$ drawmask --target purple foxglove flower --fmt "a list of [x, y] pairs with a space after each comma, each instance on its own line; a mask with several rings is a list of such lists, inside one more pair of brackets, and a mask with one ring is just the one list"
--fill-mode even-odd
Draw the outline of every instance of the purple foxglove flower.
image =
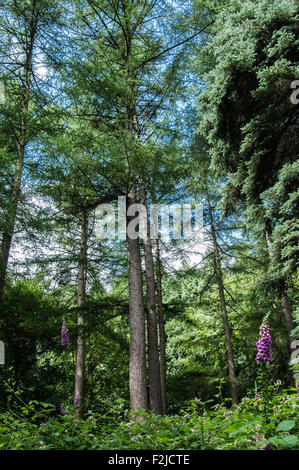
[[269, 326], [267, 322], [264, 322], [260, 327], [259, 335], [262, 337], [259, 340], [256, 344], [258, 351], [258, 352], [255, 359], [258, 363], [261, 359], [265, 362], [272, 363], [271, 350], [272, 341], [269, 329]]
[[64, 322], [63, 321], [61, 332], [61, 345], [64, 347], [69, 345], [70, 341], [68, 336], [67, 329]]
[[62, 404], [60, 407], [60, 409], [61, 415], [65, 416], [66, 414], [65, 410]]

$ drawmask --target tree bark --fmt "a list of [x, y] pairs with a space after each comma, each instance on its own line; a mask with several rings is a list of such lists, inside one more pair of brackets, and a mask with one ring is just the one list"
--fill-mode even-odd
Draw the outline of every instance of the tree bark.
[[155, 244], [156, 266], [156, 292], [158, 313], [159, 323], [159, 331], [160, 369], [161, 389], [162, 409], [162, 413], [165, 415], [167, 411], [166, 388], [166, 342], [165, 325], [163, 308], [162, 299], [162, 284], [161, 263], [160, 254], [159, 239], [155, 239]]
[[236, 380], [235, 365], [232, 345], [231, 338], [231, 334], [227, 311], [224, 291], [222, 271], [216, 232], [213, 217], [212, 210], [209, 202], [208, 201], [211, 230], [213, 242], [214, 258], [218, 287], [221, 313], [223, 325], [228, 365], [230, 385], [230, 392], [232, 400], [233, 405], [236, 405], [238, 402], [238, 390]]
[[[130, 222], [134, 219], [136, 214], [132, 215], [127, 215], [131, 207], [137, 202], [136, 191], [136, 173], [130, 174], [129, 160], [125, 160], [125, 170], [128, 177], [127, 181], [128, 185], [126, 200], [127, 204], [126, 225], [127, 226], [126, 235], [128, 266], [129, 298], [130, 334], [130, 363], [129, 372], [130, 402], [132, 410], [148, 409], [148, 398], [146, 366], [145, 316], [144, 311], [143, 283], [139, 237], [131, 237], [128, 228]], [[139, 144], [139, 136], [138, 121], [136, 109], [136, 70], [133, 66], [134, 62], [134, 57], [132, 53], [132, 40], [134, 33], [132, 30], [130, 6], [126, 2], [122, 2], [122, 13], [125, 18], [124, 25], [121, 26], [124, 42], [123, 43], [125, 54], [126, 92], [126, 96], [123, 103], [125, 110], [125, 117], [124, 128], [129, 150], [133, 144], [134, 138]]]
[[149, 399], [150, 409], [156, 414], [162, 414], [161, 380], [160, 373], [160, 368], [158, 344], [157, 317], [156, 305], [155, 284], [154, 262], [153, 260], [152, 243], [150, 237], [150, 221], [149, 221], [145, 190], [143, 182], [140, 183], [141, 192], [141, 202], [145, 208], [145, 213], [146, 235], [143, 241], [144, 247], [145, 268], [146, 286], [147, 314], [148, 362], [149, 388]]
[[294, 340], [294, 338], [292, 335], [292, 331], [294, 327], [293, 320], [291, 315], [291, 311], [289, 303], [289, 300], [285, 289], [283, 289], [283, 293], [281, 299], [282, 304], [282, 308], [285, 320], [286, 328], [289, 340], [290, 348], [291, 350], [292, 348], [292, 344]]
[[[132, 206], [137, 203], [136, 192], [136, 181], [133, 173], [133, 179], [129, 168], [129, 162], [125, 161], [125, 167], [128, 177], [128, 187], [126, 199], [126, 237], [128, 268], [129, 298], [130, 340], [130, 356], [129, 375], [130, 403], [132, 411], [144, 410], [148, 410], [148, 397], [146, 367], [145, 314], [144, 310], [143, 283], [140, 248], [139, 236], [131, 236], [128, 227], [131, 221], [135, 218], [136, 213], [128, 215]], [[124, 125], [125, 134], [130, 148], [133, 139], [139, 140], [139, 132], [136, 111], [136, 106], [133, 99], [134, 93], [132, 82], [132, 72], [130, 68], [131, 52], [131, 45], [127, 44], [128, 87], [131, 91], [131, 95], [125, 104], [126, 118]]]
[[[130, 364], [129, 373], [130, 395], [130, 403], [133, 410], [147, 409], [148, 405], [147, 391], [146, 370], [145, 339], [145, 324], [144, 309], [143, 288], [141, 262], [140, 247], [138, 238], [133, 239], [129, 235], [127, 230], [126, 238], [127, 246], [128, 268], [129, 294], [130, 326]], [[136, 203], [135, 191], [132, 188], [127, 195], [127, 228], [129, 224], [134, 217], [128, 215], [128, 211], [132, 205]]]
[[76, 358], [75, 373], [74, 396], [74, 402], [77, 408], [77, 416], [82, 420], [84, 413], [84, 408], [83, 410], [84, 400], [85, 370], [85, 344], [84, 321], [84, 316], [82, 308], [81, 308], [84, 303], [86, 295], [87, 256], [88, 225], [88, 217], [87, 212], [83, 212], [82, 218], [80, 247], [77, 286], [77, 305], [78, 309], [77, 318], [77, 325], [78, 329], [77, 336], [77, 343]]
[[[282, 312], [284, 317], [287, 334], [288, 338], [289, 348], [290, 358], [295, 347], [296, 349], [294, 338], [292, 335], [292, 331], [294, 327], [291, 310], [287, 293], [286, 285], [284, 280], [283, 280], [280, 287], [281, 295]], [[275, 255], [272, 249], [272, 241], [270, 231], [268, 227], [265, 232], [266, 242], [269, 254], [270, 260], [275, 261]], [[293, 372], [290, 367], [288, 359], [286, 366], [289, 371], [290, 375], [290, 385], [299, 388], [299, 383], [294, 376]]]

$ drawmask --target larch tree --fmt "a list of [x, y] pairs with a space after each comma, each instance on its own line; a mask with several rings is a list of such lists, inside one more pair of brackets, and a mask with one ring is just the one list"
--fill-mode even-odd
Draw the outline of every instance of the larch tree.
[[1, 73], [5, 88], [6, 98], [5, 105], [1, 105], [1, 132], [8, 133], [7, 141], [3, 143], [3, 149], [6, 154], [6, 167], [12, 176], [6, 187], [6, 194], [2, 216], [6, 221], [2, 226], [2, 238], [0, 252], [0, 302], [2, 297], [10, 250], [14, 233], [17, 216], [18, 206], [21, 194], [22, 178], [27, 150], [29, 146], [48, 125], [46, 105], [49, 101], [48, 90], [41, 77], [41, 68], [45, 60], [44, 48], [45, 44], [45, 37], [50, 38], [60, 13], [53, 0], [27, 0], [21, 3], [6, 0], [1, 3], [0, 10], [0, 29], [1, 33], [0, 48], [0, 61]]
[[[127, 242], [130, 315], [130, 389], [132, 408], [147, 409], [148, 405], [145, 346], [146, 342], [143, 285], [139, 236], [128, 236], [134, 227], [136, 214], [135, 204], [140, 201], [140, 175], [147, 175], [147, 167], [152, 164], [149, 152], [145, 150], [147, 141], [153, 143], [153, 136], [159, 127], [150, 127], [159, 119], [163, 122], [161, 111], [169, 99], [170, 91], [163, 77], [173, 77], [175, 68], [179, 68], [175, 50], [200, 33], [200, 30], [189, 37], [184, 31], [184, 37], [174, 37], [171, 25], [166, 21], [173, 9], [170, 3], [153, 1], [127, 1], [118, 3], [109, 1], [87, 0], [71, 7], [70, 31], [69, 36], [72, 42], [72, 51], [69, 56], [64, 53], [60, 64], [69, 67], [65, 73], [67, 80], [72, 80], [78, 97], [84, 95], [78, 115], [94, 129], [93, 137], [95, 141], [105, 134], [106, 148], [98, 158], [103, 159], [113, 181], [126, 196], [127, 210]], [[155, 320], [149, 328], [151, 345], [152, 335], [155, 352], [150, 356], [155, 366], [150, 368], [157, 375], [159, 371], [156, 348], [157, 338]], [[151, 405], [160, 413], [160, 380], [150, 379], [151, 384], [156, 384], [157, 391], [149, 392], [157, 397], [156, 404]], [[154, 26], [157, 13], [161, 18], [165, 15], [159, 30]], [[166, 33], [169, 41], [173, 38], [173, 44], [166, 43]], [[152, 258], [152, 247], [146, 251]], [[173, 91], [174, 81], [169, 80]], [[159, 132], [163, 135], [163, 125]], [[71, 99], [72, 90], [68, 94]], [[155, 319], [154, 314], [149, 317]]]

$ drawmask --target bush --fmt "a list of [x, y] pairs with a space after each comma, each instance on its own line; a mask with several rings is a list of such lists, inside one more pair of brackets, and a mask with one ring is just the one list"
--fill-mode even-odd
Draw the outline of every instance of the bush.
[[197, 399], [190, 402], [188, 406], [177, 415], [157, 416], [144, 412], [129, 416], [126, 420], [120, 421], [121, 412], [117, 403], [114, 411], [115, 420], [111, 420], [111, 416], [105, 416], [90, 412], [84, 420], [77, 420], [73, 408], [64, 416], [58, 416], [54, 406], [46, 403], [31, 402], [16, 412], [12, 411], [0, 415], [0, 449], [20, 450], [37, 449], [73, 450], [89, 449], [102, 450], [107, 449], [111, 450], [132, 449], [141, 450], [145, 449], [158, 450], [202, 450], [206, 449], [227, 450], [251, 449], [255, 450], [270, 449], [295, 449], [299, 446], [298, 395], [293, 389], [273, 395], [273, 387], [268, 387], [268, 394], [272, 393], [271, 401], [266, 393], [260, 398], [244, 398], [236, 408], [228, 408], [229, 400], [216, 405], [210, 400], [204, 403]]

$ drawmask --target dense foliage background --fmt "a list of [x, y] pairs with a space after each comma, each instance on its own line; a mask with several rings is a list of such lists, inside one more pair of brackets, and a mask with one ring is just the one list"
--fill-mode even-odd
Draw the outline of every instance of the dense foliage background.
[[[47, 0], [3, 0], [0, 5], [0, 78], [5, 90], [5, 101], [0, 101], [0, 229], [2, 236], [0, 259], [0, 340], [5, 344], [5, 364], [0, 364], [0, 449], [295, 449], [299, 448], [298, 381], [299, 312], [298, 307], [298, 111], [292, 83], [298, 79], [298, 6], [295, 0], [152, 1], [78, 0], [74, 2]], [[117, 205], [119, 196], [146, 204], [192, 204], [203, 204], [203, 229], [200, 236], [174, 238], [170, 221], [170, 233], [156, 242], [145, 239], [131, 245], [124, 239], [98, 238], [96, 206], [103, 203]], [[271, 361], [256, 361], [259, 327], [267, 321], [271, 337]], [[67, 344], [61, 342], [62, 324], [67, 328]], [[134, 356], [137, 345], [144, 357]]]

